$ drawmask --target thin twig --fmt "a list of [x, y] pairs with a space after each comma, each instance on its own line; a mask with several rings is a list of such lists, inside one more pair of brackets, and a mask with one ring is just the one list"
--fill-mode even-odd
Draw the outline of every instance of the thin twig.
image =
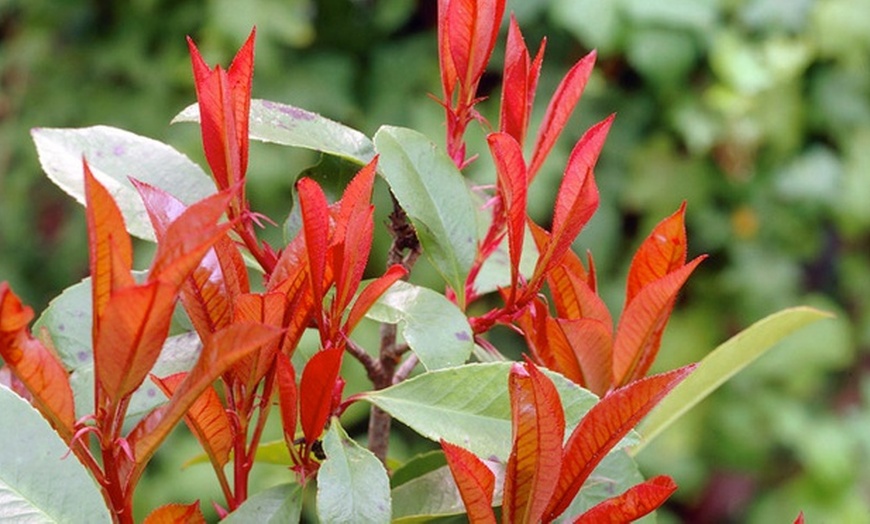
[[396, 384], [403, 381], [408, 378], [408, 377], [419, 362], [419, 360], [416, 354], [411, 354], [396, 370], [392, 380], [393, 384]]

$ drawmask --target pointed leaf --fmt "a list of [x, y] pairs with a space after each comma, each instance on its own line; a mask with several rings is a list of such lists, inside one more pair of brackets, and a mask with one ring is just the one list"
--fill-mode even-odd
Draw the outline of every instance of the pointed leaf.
[[[279, 329], [283, 327], [286, 308], [286, 298], [283, 294], [274, 292], [265, 294], [251, 293], [236, 296], [233, 322], [253, 322], [275, 327]], [[272, 366], [274, 357], [279, 348], [279, 340], [272, 343], [244, 357], [231, 368], [227, 375], [240, 384], [244, 384], [248, 391], [254, 390]]]
[[534, 179], [571, 115], [584, 90], [593, 68], [596, 58], [596, 52], [592, 51], [577, 62], [561, 81], [548, 106], [539, 129], [532, 160], [529, 167], [529, 181]]
[[249, 147], [249, 121], [254, 63], [254, 47], [256, 32], [256, 28], [253, 28], [247, 39], [232, 61], [227, 73], [232, 102], [231, 106], [236, 132], [235, 140], [238, 145], [240, 170], [242, 174], [246, 173], [248, 161]]
[[658, 352], [663, 332], [672, 311], [677, 294], [692, 272], [705, 257], [700, 256], [681, 268], [646, 286], [625, 309], [620, 319], [614, 340], [613, 359], [613, 384], [624, 385], [644, 376], [652, 364]]
[[437, 33], [439, 64], [439, 68], [445, 104], [452, 103], [454, 90], [458, 81], [458, 76], [450, 50], [451, 42], [448, 32], [448, 26], [447, 22], [449, 11], [450, 0], [438, 0], [438, 4], [437, 8], [438, 14]]
[[495, 524], [496, 520], [492, 505], [495, 486], [495, 475], [480, 459], [470, 452], [460, 447], [441, 440], [440, 443], [446, 457], [450, 470], [459, 490], [470, 522], [475, 523], [490, 523]]
[[506, 469], [502, 513], [504, 521], [530, 523], [539, 522], [556, 487], [559, 478], [552, 473], [560, 469], [562, 460], [562, 443], [565, 427], [565, 419], [558, 393], [553, 383], [533, 364], [515, 363], [511, 369], [508, 386], [511, 400], [513, 447]]
[[81, 203], [85, 203], [85, 192], [82, 177], [81, 160], [86, 157], [92, 173], [107, 189], [123, 213], [127, 229], [134, 236], [153, 241], [155, 237], [142, 201], [129, 181], [131, 175], [142, 181], [169, 191], [185, 203], [193, 203], [214, 192], [214, 185], [206, 173], [187, 157], [166, 144], [119, 129], [105, 126], [68, 129], [35, 128], [31, 132], [43, 170], [54, 183]]
[[308, 266], [309, 282], [313, 295], [316, 319], [320, 322], [323, 297], [324, 293], [324, 276], [326, 272], [326, 259], [330, 233], [330, 226], [328, 206], [324, 193], [312, 179], [302, 179], [297, 182], [297, 190], [299, 194], [303, 220], [303, 229]]
[[604, 395], [611, 386], [612, 369], [611, 369], [613, 345], [612, 328], [593, 318], [585, 318], [576, 320], [558, 319], [558, 323], [568, 343], [574, 358], [578, 363], [582, 371], [584, 387], [598, 395]]
[[450, 54], [461, 85], [468, 101], [476, 97], [476, 86], [485, 69], [493, 49], [505, 7], [505, 0], [496, 0], [492, 2], [480, 2], [476, 0], [452, 0], [448, 3], [445, 22]]
[[187, 505], [177, 503], [167, 504], [159, 507], [152, 511], [145, 519], [142, 524], [205, 524], [206, 522], [200, 508], [199, 501]]
[[388, 268], [384, 275], [373, 281], [368, 284], [359, 295], [355, 301], [348, 315], [344, 329], [347, 334], [351, 333], [361, 319], [365, 316], [376, 301], [396, 282], [407, 275], [407, 270], [402, 266], [398, 264], [394, 264]]
[[641, 379], [610, 393], [591, 409], [574, 430], [565, 445], [562, 465], [556, 490], [546, 512], [546, 519], [554, 519], [563, 513], [594, 469], [614, 446], [675, 386], [692, 372], [694, 364], [670, 372]]
[[375, 136], [375, 143], [380, 156], [380, 171], [400, 204], [410, 218], [424, 252], [451, 288], [456, 292], [460, 306], [464, 306], [464, 287], [466, 278], [476, 255], [477, 245], [477, 232], [475, 207], [463, 177], [451, 159], [425, 136], [413, 130], [395, 127], [383, 126]]
[[506, 218], [511, 272], [511, 292], [516, 289], [519, 276], [519, 269], [525, 232], [527, 193], [528, 183], [525, 163], [522, 154], [521, 145], [507, 133], [491, 133], [487, 138], [496, 168], [498, 193], [501, 199]]
[[[431, 522], [436, 519], [453, 516], [462, 522], [487, 522], [494, 523], [495, 520], [478, 519], [466, 515], [467, 511], [459, 490], [449, 468], [444, 465], [431, 471], [419, 475], [392, 489], [392, 523], [397, 524], [406, 524], [426, 522]], [[492, 461], [488, 462], [490, 467], [503, 469], [503, 465]], [[503, 471], [500, 479], [496, 478], [496, 484], [503, 483]], [[491, 506], [488, 510], [491, 517], [494, 515]], [[443, 463], [444, 459], [443, 453], [439, 453]]]
[[650, 513], [662, 505], [676, 490], [677, 486], [671, 478], [666, 476], [657, 476], [641, 484], [634, 486], [618, 496], [607, 500], [595, 506], [574, 521], [575, 524], [602, 524], [606, 523], [619, 524], [636, 520]]
[[686, 205], [685, 201], [675, 213], [658, 224], [640, 246], [633, 257], [628, 276], [626, 296], [626, 304], [630, 303], [645, 286], [679, 269], [685, 264], [687, 248], [687, 242], [684, 219]]
[[247, 524], [255, 522], [261, 524], [295, 524], [300, 522], [303, 498], [303, 488], [297, 483], [285, 483], [257, 492], [247, 499], [244, 503], [222, 520], [220, 524]]
[[299, 388], [300, 404], [300, 422], [306, 441], [309, 445], [319, 438], [322, 433], [331, 413], [334, 387], [340, 371], [343, 352], [342, 348], [333, 348], [318, 351], [308, 362], [303, 370]]
[[605, 303], [587, 282], [592, 273], [586, 273], [576, 256], [570, 250], [563, 259], [563, 263], [551, 270], [548, 274], [547, 278], [557, 313], [560, 318], [572, 319], [589, 318], [597, 320], [612, 330], [613, 323], [611, 315]]
[[825, 318], [830, 318], [832, 314], [808, 307], [797, 307], [784, 310], [764, 318], [730, 339], [715, 349], [699, 362], [695, 371], [670, 393], [650, 414], [639, 427], [642, 438], [641, 443], [633, 449], [633, 454], [638, 452], [682, 415], [701, 401], [727, 380], [750, 364], [781, 340], [804, 326]]
[[511, 13], [505, 53], [505, 61], [504, 65], [499, 130], [513, 137], [519, 145], [523, 146], [535, 92], [529, 90], [529, 69], [531, 59], [525, 42], [515, 16]]
[[[506, 387], [511, 362], [469, 364], [457, 367], [427, 372], [383, 390], [366, 392], [361, 397], [389, 413], [425, 437], [435, 441], [444, 440], [463, 447], [478, 456], [493, 457], [506, 461], [511, 451], [511, 417], [509, 395]], [[558, 374], [544, 371], [554, 382], [561, 397], [567, 428], [572, 428], [597, 400], [595, 396]]]
[[69, 452], [68, 445], [61, 440], [41, 415], [23, 399], [4, 386], [0, 386], [0, 412], [7, 423], [0, 424], [0, 469], [0, 522], [85, 522], [99, 524], [113, 522], [96, 483], [82, 464], [72, 457], [64, 458]]
[[33, 317], [32, 309], [22, 304], [19, 299], [9, 288], [8, 283], [2, 282], [0, 286], [0, 357], [26, 387], [33, 399], [33, 403], [64, 439], [71, 440], [75, 418], [73, 394], [69, 384], [68, 374], [60, 360], [39, 341], [33, 338], [27, 330], [27, 325]]
[[358, 524], [369, 523], [390, 523], [391, 507], [389, 480], [386, 471], [380, 461], [369, 451], [360, 446], [348, 436], [340, 425], [337, 418], [333, 418], [323, 440], [323, 450], [327, 458], [321, 465], [317, 475], [317, 511], [321, 522]]
[[[233, 431], [225, 409], [216, 391], [213, 386], [209, 386], [193, 403], [185, 416], [185, 420], [188, 426], [213, 464], [220, 468], [227, 464], [233, 443]], [[186, 377], [187, 373], [182, 372], [165, 377], [161, 379], [155, 377], [154, 381], [169, 399], [174, 393]]]
[[[370, 162], [375, 155], [373, 143], [361, 132], [312, 112], [290, 105], [265, 100], [251, 99], [250, 126], [250, 138], [259, 141], [309, 149], [349, 159], [361, 165]], [[173, 119], [171, 123], [184, 122], [200, 122], [198, 105], [194, 104], [187, 107]]]
[[540, 297], [535, 297], [526, 308], [521, 316], [515, 319], [515, 325], [520, 328], [527, 342], [530, 351], [537, 361], [548, 369], [558, 372], [582, 387], [586, 387], [586, 382], [580, 365], [564, 332], [557, 319], [550, 317], [547, 303]]
[[282, 353], [276, 355], [276, 380], [278, 391], [278, 396], [284, 439], [288, 448], [293, 446], [296, 433], [298, 414], [298, 391], [296, 383], [295, 372], [294, 368], [288, 357]]

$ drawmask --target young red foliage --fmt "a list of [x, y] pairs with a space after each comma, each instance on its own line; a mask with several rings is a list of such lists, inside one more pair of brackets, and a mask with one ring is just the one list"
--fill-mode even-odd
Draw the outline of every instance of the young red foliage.
[[[248, 293], [236, 297], [233, 322], [251, 322], [260, 323], [280, 329], [283, 325], [286, 307], [286, 297], [279, 293]], [[229, 383], [237, 387], [241, 385], [244, 391], [253, 392], [272, 366], [275, 355], [279, 349], [280, 338], [273, 343], [265, 346], [243, 358], [230, 368], [226, 374]]]
[[452, 475], [455, 480], [467, 512], [469, 522], [476, 524], [496, 524], [496, 518], [492, 507], [495, 484], [495, 475], [479, 458], [469, 451], [440, 439], [440, 444], [445, 456]]
[[532, 111], [546, 43], [546, 38], [542, 42], [536, 56], [532, 62], [520, 29], [513, 12], [510, 17], [510, 22], [506, 45], [499, 129], [513, 137], [520, 146], [524, 145], [530, 117]]
[[[508, 305], [512, 304], [519, 281], [519, 267], [525, 232], [527, 195], [528, 182], [526, 168], [522, 153], [521, 146], [514, 137], [507, 133], [492, 133], [486, 137], [496, 166], [498, 198], [505, 217], [508, 238], [511, 276], [511, 294], [508, 299]], [[494, 227], [491, 231], [497, 231]], [[492, 243], [498, 243], [493, 239]]]
[[[313, 180], [309, 178], [303, 178], [297, 182], [297, 189], [299, 196], [303, 227], [305, 254], [307, 262], [307, 273], [309, 277], [309, 286], [312, 293], [314, 312], [318, 325], [323, 326], [324, 318], [322, 310], [325, 291], [324, 280], [327, 273], [327, 255], [331, 234], [329, 209], [326, 197], [319, 185]], [[321, 329], [321, 342], [326, 343], [326, 331]]]
[[344, 329], [344, 333], [350, 333], [378, 298], [394, 283], [407, 275], [407, 270], [398, 263], [389, 267], [384, 275], [367, 285], [359, 295], [353, 305], [347, 317]]
[[670, 273], [676, 271], [685, 265], [687, 253], [687, 239], [684, 222], [686, 206], [685, 201], [675, 213], [660, 222], [643, 242], [634, 255], [629, 271], [626, 292], [626, 303], [630, 303], [637, 294], [646, 286]]
[[477, 0], [445, 0], [446, 14], [444, 28], [450, 56], [460, 88], [460, 103], [472, 104], [475, 97], [476, 90], [493, 50], [505, 8], [505, 0], [496, 0], [492, 2], [481, 2]]
[[321, 435], [330, 416], [337, 406], [334, 397], [335, 387], [338, 382], [343, 353], [342, 348], [332, 348], [318, 351], [308, 362], [303, 370], [299, 388], [300, 406], [300, 421], [307, 446], [311, 446]]
[[200, 509], [199, 502], [195, 502], [188, 505], [180, 504], [168, 504], [157, 508], [148, 515], [142, 524], [205, 524], [206, 521]]
[[288, 448], [292, 453], [295, 448], [295, 443], [298, 414], [298, 392], [294, 367], [287, 356], [279, 353], [276, 357], [276, 380], [278, 388], [278, 395], [284, 438]]
[[630, 488], [625, 492], [615, 497], [606, 500], [592, 507], [574, 521], [575, 524], [621, 524], [634, 521], [650, 513], [662, 505], [676, 490], [677, 486], [671, 478], [666, 476], [657, 476]]

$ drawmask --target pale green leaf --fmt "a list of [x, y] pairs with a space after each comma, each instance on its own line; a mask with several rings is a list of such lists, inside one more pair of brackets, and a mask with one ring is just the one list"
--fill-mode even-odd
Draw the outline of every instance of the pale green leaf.
[[94, 175], [109, 191], [123, 213], [127, 229], [133, 235], [151, 241], [155, 239], [150, 220], [138, 193], [128, 179], [132, 177], [165, 190], [187, 204], [191, 204], [215, 192], [214, 184], [206, 173], [186, 156], [164, 143], [123, 130], [107, 126], [96, 126], [87, 128], [69, 129], [35, 128], [31, 132], [43, 170], [54, 183], [81, 203], [85, 201], [84, 192], [82, 158], [86, 158]]
[[374, 140], [376, 148], [380, 155], [379, 170], [388, 183], [394, 195], [412, 222], [424, 252], [445, 280], [457, 294], [461, 306], [464, 302], [464, 283], [477, 252], [477, 232], [475, 206], [463, 176], [448, 156], [424, 135], [409, 129], [385, 126], [376, 133]]
[[317, 475], [317, 511], [321, 522], [358, 524], [369, 523], [389, 523], [391, 515], [391, 504], [388, 474], [380, 461], [371, 452], [360, 446], [346, 434], [335, 417], [323, 439], [323, 450], [327, 458], [322, 464]]
[[224, 524], [244, 524], [256, 522], [262, 524], [291, 524], [300, 522], [303, 498], [302, 487], [296, 483], [288, 483], [275, 486], [257, 493], [250, 497], [240, 506], [220, 522]]
[[18, 395], [5, 387], [0, 386], [0, 443], [0, 521], [20, 523], [50, 523], [69, 522], [110, 523], [111, 518], [96, 483], [73, 454], [67, 456], [68, 447], [37, 411]]
[[[309, 111], [289, 105], [254, 98], [251, 102], [249, 136], [253, 139], [265, 142], [310, 149], [349, 159], [361, 164], [367, 164], [374, 156], [374, 145], [365, 135], [358, 131]], [[192, 104], [174, 118], [172, 122], [199, 122], [198, 104]]]
[[255, 455], [255, 462], [287, 466], [294, 465], [288, 449], [284, 439], [261, 443], [257, 448]]
[[719, 346], [702, 360], [692, 374], [675, 387], [641, 423], [638, 428], [642, 441], [631, 451], [635, 454], [687, 411], [705, 398], [727, 380], [754, 361], [778, 342], [795, 331], [813, 322], [830, 317], [828, 313], [810, 307], [796, 307], [777, 312], [759, 321]]
[[377, 321], [401, 325], [402, 336], [426, 368], [431, 370], [461, 365], [468, 359], [473, 347], [473, 334], [466, 317], [456, 306], [441, 294], [428, 289], [401, 281], [396, 281], [368, 311], [366, 316]]
[[[442, 439], [461, 446], [484, 458], [494, 457], [506, 461], [511, 449], [511, 418], [508, 388], [508, 374], [513, 362], [474, 364], [427, 372], [386, 389], [365, 393], [362, 398], [376, 405], [424, 436], [434, 441]], [[597, 397], [557, 373], [543, 370], [554, 382], [561, 398], [566, 418], [566, 436], [585, 414], [597, 401]]]

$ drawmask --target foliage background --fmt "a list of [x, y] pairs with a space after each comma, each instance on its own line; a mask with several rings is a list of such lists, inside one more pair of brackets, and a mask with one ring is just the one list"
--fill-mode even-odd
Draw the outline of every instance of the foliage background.
[[[870, 335], [870, 2], [858, 0], [528, 0], [511, 2], [532, 50], [544, 34], [549, 38], [539, 100], [546, 100], [564, 71], [591, 48], [598, 48], [599, 64], [572, 124], [530, 194], [533, 217], [546, 222], [563, 160], [584, 129], [611, 112], [619, 113], [597, 171], [603, 206], [575, 247], [594, 252], [606, 300], [614, 310], [621, 306], [627, 255], [656, 222], [687, 200], [690, 250], [711, 255], [692, 279], [669, 326], [657, 367], [664, 370], [697, 359], [754, 320], [788, 305], [811, 304], [835, 312], [838, 318], [804, 330], [721, 389], [638, 457], [648, 473], [671, 473], [680, 486], [661, 522], [783, 522], [804, 510], [809, 521], [870, 522], [870, 383], [866, 381]], [[383, 123], [411, 126], [441, 140], [441, 109], [425, 95], [439, 92], [434, 30], [436, 1], [428, 0], [127, 0], [0, 0], [0, 275], [36, 310], [87, 273], [86, 237], [82, 209], [42, 176], [28, 129], [109, 124], [162, 140], [202, 161], [195, 127], [167, 125], [172, 116], [195, 99], [184, 35], [195, 37], [209, 62], [226, 62], [255, 23], [258, 31], [254, 96], [303, 106], [371, 134]], [[310, 153], [252, 144], [249, 191], [254, 204], [280, 223], [286, 215], [296, 174], [319, 161]], [[192, 500], [211, 482], [209, 468], [193, 465], [180, 474], [175, 466], [196, 454], [195, 444], [180, 434], [142, 487], [140, 510], [168, 499]], [[264, 486], [283, 478], [282, 468], [265, 467], [258, 481]], [[484, 161], [470, 173], [477, 181], [491, 180]], [[399, 440], [393, 449], [398, 460], [415, 452]], [[485, 85], [498, 85], [498, 52]], [[483, 151], [483, 130], [475, 129], [472, 148]], [[383, 237], [372, 252], [382, 257], [387, 245]], [[280, 243], [280, 227], [265, 232]], [[491, 104], [484, 115], [497, 121]]]

